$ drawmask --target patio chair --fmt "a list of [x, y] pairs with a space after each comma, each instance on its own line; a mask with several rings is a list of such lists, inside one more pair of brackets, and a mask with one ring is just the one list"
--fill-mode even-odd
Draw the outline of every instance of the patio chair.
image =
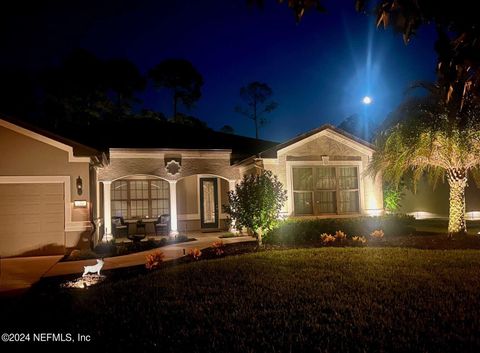
[[170, 228], [170, 217], [168, 214], [164, 214], [160, 216], [159, 216], [157, 220], [157, 221], [154, 222], [155, 229], [155, 233], [157, 236], [160, 230], [160, 234], [168, 234], [168, 232]]
[[124, 221], [123, 217], [115, 216], [113, 217], [112, 218], [112, 233], [115, 238], [122, 237], [124, 237], [128, 235], [128, 226]]
[[143, 219], [139, 219], [136, 224], [136, 234], [141, 234], [145, 236], [146, 234], [146, 224], [141, 220]]

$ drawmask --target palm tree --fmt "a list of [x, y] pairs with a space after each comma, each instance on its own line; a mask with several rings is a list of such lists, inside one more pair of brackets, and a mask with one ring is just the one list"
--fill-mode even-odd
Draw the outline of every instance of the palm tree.
[[376, 142], [377, 148], [367, 171], [373, 174], [381, 172], [385, 181], [398, 185], [403, 177], [407, 175], [413, 176], [414, 185], [425, 173], [434, 186], [440, 179], [447, 179], [450, 189], [448, 233], [449, 237], [466, 233], [465, 212], [465, 190], [470, 175], [476, 180], [480, 180], [480, 114], [479, 105], [471, 100], [466, 105], [464, 101], [446, 103], [438, 86], [429, 85], [431, 95], [421, 98], [414, 98], [399, 108], [396, 115], [397, 121], [391, 121], [390, 128], [385, 129], [377, 138]]

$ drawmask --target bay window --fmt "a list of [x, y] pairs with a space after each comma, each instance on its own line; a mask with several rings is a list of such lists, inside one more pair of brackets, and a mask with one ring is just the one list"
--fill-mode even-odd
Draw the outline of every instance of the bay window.
[[296, 215], [312, 215], [335, 214], [359, 213], [359, 192], [358, 171], [357, 167], [347, 166], [303, 166], [301, 167], [293, 167], [292, 172], [293, 181], [294, 211]]

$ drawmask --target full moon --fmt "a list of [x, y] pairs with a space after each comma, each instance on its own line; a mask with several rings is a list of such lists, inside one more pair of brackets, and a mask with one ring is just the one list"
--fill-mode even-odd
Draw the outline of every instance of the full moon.
[[364, 105], [365, 104], [367, 105], [372, 103], [372, 98], [368, 96], [365, 96], [362, 101]]

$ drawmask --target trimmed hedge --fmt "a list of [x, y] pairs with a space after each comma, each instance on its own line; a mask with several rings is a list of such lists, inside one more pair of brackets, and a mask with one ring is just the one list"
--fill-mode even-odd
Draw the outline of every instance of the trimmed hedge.
[[370, 217], [336, 218], [322, 219], [290, 219], [280, 223], [277, 227], [270, 231], [264, 239], [265, 243], [270, 244], [300, 245], [321, 243], [321, 234], [326, 233], [334, 235], [336, 231], [340, 230], [347, 234], [348, 238], [355, 236], [367, 236], [373, 231], [377, 229], [382, 229], [386, 237], [393, 236], [399, 236], [411, 234], [416, 229], [413, 227], [414, 217], [403, 215], [384, 215], [386, 216]]

